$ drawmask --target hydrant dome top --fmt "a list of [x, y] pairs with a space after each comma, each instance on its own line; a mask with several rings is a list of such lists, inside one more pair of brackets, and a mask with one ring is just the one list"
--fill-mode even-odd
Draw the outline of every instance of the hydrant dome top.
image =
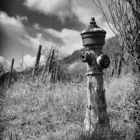
[[95, 19], [96, 18], [92, 17], [90, 23], [90, 24], [87, 29], [86, 29], [83, 31], [82, 31], [81, 35], [85, 34], [92, 33], [100, 32], [106, 34], [106, 32], [103, 28], [102, 30], [98, 25], [96, 25]]
[[88, 47], [92, 45], [104, 45], [105, 43], [105, 39], [106, 31], [102, 29], [97, 25], [96, 24], [94, 17], [92, 17], [89, 25], [81, 34], [82, 40], [83, 40], [83, 44], [86, 48], [86, 46]]

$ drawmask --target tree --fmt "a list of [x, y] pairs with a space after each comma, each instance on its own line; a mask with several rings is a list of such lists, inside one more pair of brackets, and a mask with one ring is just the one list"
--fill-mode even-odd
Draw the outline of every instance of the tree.
[[[139, 106], [140, 106], [138, 102], [140, 98], [139, 92], [140, 92], [139, 84], [140, 78], [140, 0], [93, 0], [93, 1], [101, 10], [108, 24], [114, 33], [115, 33], [119, 40], [120, 45], [122, 49], [122, 50], [125, 54], [128, 53], [129, 57], [129, 62], [133, 69], [133, 72], [138, 72], [137, 80], [134, 88], [133, 95], [127, 97], [129, 101], [129, 98], [133, 98], [134, 99], [130, 99], [130, 103], [129, 109], [131, 109], [132, 110], [131, 115], [132, 113], [133, 124], [137, 125], [136, 126], [134, 129], [134, 131], [131, 129], [127, 131], [129, 132], [133, 131], [134, 133], [134, 137], [133, 139], [139, 139], [138, 136], [140, 125], [139, 121], [140, 115]], [[131, 139], [133, 138], [132, 137], [128, 135], [126, 138], [127, 140]], [[130, 115], [129, 118], [131, 118]], [[136, 68], [137, 66], [137, 70]]]
[[122, 50], [123, 48], [119, 45], [118, 41], [118, 37], [116, 36], [114, 37], [113, 37], [107, 40], [103, 48], [103, 53], [108, 55], [109, 56], [111, 61], [109, 69], [107, 69], [106, 75], [106, 79], [110, 78], [110, 76], [115, 76], [119, 77], [121, 75], [122, 71], [122, 69], [126, 68], [124, 67], [125, 61], [124, 63], [124, 58], [129, 58], [125, 56], [123, 50]]
[[137, 67], [140, 73], [140, 1], [138, 0], [93, 0], [93, 1], [101, 10], [108, 24], [112, 30], [118, 37], [119, 41], [123, 51], [128, 53], [133, 63], [133, 68]]

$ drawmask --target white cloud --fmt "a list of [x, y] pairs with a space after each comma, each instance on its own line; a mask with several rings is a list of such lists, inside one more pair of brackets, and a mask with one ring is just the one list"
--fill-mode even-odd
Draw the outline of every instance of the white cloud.
[[20, 19], [18, 15], [17, 19], [14, 17], [9, 17], [6, 13], [1, 11], [0, 14], [0, 26], [1, 26], [7, 31], [22, 32], [24, 29], [24, 27], [21, 20], [22, 18], [21, 16]]
[[7, 65], [11, 65], [10, 64], [3, 56], [0, 56], [0, 62], [1, 64], [6, 63]]
[[[23, 58], [23, 62], [24, 68], [29, 67], [31, 67], [35, 65], [36, 57], [34, 57], [29, 54], [25, 55]], [[45, 57], [41, 55], [40, 62], [40, 64], [43, 64], [44, 62]]]
[[98, 10], [96, 7], [93, 3], [92, 0], [84, 1], [86, 0], [73, 0], [72, 3], [72, 8], [71, 6], [72, 11], [77, 17], [79, 20], [80, 21], [86, 25], [88, 25], [91, 18], [91, 17], [95, 17], [96, 21], [99, 22], [102, 18], [101, 12], [100, 14]]
[[[87, 1], [83, 0], [76, 0], [71, 1], [73, 2], [72, 10], [75, 15], [76, 15], [79, 20], [80, 21], [86, 25], [87, 26], [88, 26], [90, 21], [91, 17], [94, 17], [97, 25], [98, 25], [102, 28], [107, 32], [106, 37], [106, 39], [110, 38], [114, 36], [115, 36], [113, 32], [110, 28], [107, 23], [103, 18], [103, 16], [99, 10], [92, 1], [92, 0]], [[112, 28], [114, 26], [110, 24]]]
[[[49, 28], [44, 30], [45, 32], [46, 30], [46, 32], [51, 34], [53, 36], [61, 39], [63, 43], [62, 47], [61, 45], [59, 49], [59, 50], [64, 53], [69, 54], [71, 54], [74, 50], [81, 49], [83, 46], [81, 36], [79, 31], [69, 29], [65, 28], [60, 31], [57, 31], [53, 29]], [[101, 27], [107, 31], [106, 38], [107, 39], [113, 36], [114, 36], [114, 34], [110, 28], [108, 26], [106, 22], [104, 22], [103, 25], [103, 27]]]
[[27, 23], [28, 19], [26, 16], [21, 16], [23, 17], [17, 15], [16, 17], [18, 20], [19, 21], [26, 21]]
[[68, 43], [66, 42], [72, 43], [72, 41], [75, 42], [79, 42], [78, 38], [80, 38], [80, 32], [75, 30], [68, 29], [66, 28], [62, 29], [62, 31], [60, 32], [50, 28], [46, 29], [47, 32], [56, 37], [61, 38], [64, 43]]
[[39, 24], [36, 23], [32, 26], [35, 28], [33, 29], [40, 30], [40, 28]]
[[[37, 50], [39, 45], [41, 44], [45, 44], [46, 46], [51, 44], [55, 44], [50, 41], [52, 40], [48, 41], [44, 38], [43, 37], [42, 33], [37, 33], [36, 37], [34, 37], [30, 36], [30, 35], [27, 31], [25, 26], [24, 26], [22, 22], [28, 20], [27, 17], [22, 17], [18, 16], [14, 17], [10, 17], [4, 12], [0, 12], [0, 27], [2, 27], [1, 29], [11, 38], [15, 41], [17, 42], [17, 41], [21, 43], [23, 45], [27, 47], [31, 47], [35, 50]], [[40, 28], [38, 24], [33, 25], [37, 28]]]
[[23, 61], [24, 67], [30, 67], [34, 65], [35, 61], [36, 58], [31, 56], [31, 55], [28, 54], [23, 57]]
[[18, 41], [22, 40], [22, 38], [26, 38], [24, 37], [28, 35], [28, 32], [27, 34], [26, 29], [23, 24], [22, 22], [23, 20], [27, 20], [27, 18], [25, 17], [20, 17], [18, 16], [14, 17], [10, 17], [6, 14], [8, 13], [2, 12], [0, 12], [0, 26], [3, 31], [8, 37], [17, 42]]
[[[106, 35], [106, 39], [108, 39], [114, 36], [115, 36], [115, 35], [111, 29], [110, 28], [107, 22], [104, 22], [102, 26], [103, 29], [107, 32]], [[112, 29], [113, 29], [113, 25], [110, 23], [109, 23]]]
[[94, 16], [97, 20], [102, 17], [101, 16], [98, 12], [97, 14], [97, 9], [93, 3], [92, 0], [84, 1], [86, 0], [49, 0], [24, 0], [24, 5], [28, 7], [29, 9], [38, 11], [47, 15], [55, 15], [59, 17], [61, 19], [63, 19], [67, 17], [73, 17], [74, 15], [83, 23], [87, 24], [91, 17]]
[[0, 64], [4, 67], [2, 68], [6, 71], [9, 70], [10, 66], [10, 63], [2, 56], [0, 56]]
[[23, 38], [19, 38], [19, 41], [26, 46], [29, 46], [35, 49], [35, 51], [38, 47], [42, 42], [41, 43], [42, 36], [43, 35], [39, 33], [35, 36], [37, 37], [32, 37], [28, 34]]
[[57, 45], [50, 40], [48, 41], [43, 37], [42, 33], [37, 33], [36, 37], [31, 37], [28, 33], [25, 37], [24, 35], [24, 38], [18, 38], [18, 39], [23, 45], [33, 48], [35, 50], [37, 50], [40, 44], [41, 45], [42, 45], [44, 49], [45, 46], [49, 47], [53, 45], [54, 46], [55, 46]]
[[69, 8], [70, 2], [69, 0], [25, 0], [24, 5], [28, 7], [29, 9], [36, 10], [40, 12], [45, 14], [49, 14], [56, 15], [60, 17], [60, 19], [63, 19], [65, 17], [70, 16], [72, 15]]
[[80, 49], [82, 46], [82, 42], [80, 34], [81, 33], [75, 30], [71, 30], [66, 28], [62, 29], [62, 31], [60, 32], [53, 29], [49, 29], [51, 28], [44, 30], [48, 33], [49, 33], [53, 36], [59, 38], [63, 41], [63, 45], [60, 47], [60, 51], [64, 53], [70, 54], [71, 53], [75, 50]]
[[101, 12], [96, 6], [93, 2], [92, 0], [56, 0], [25, 0], [25, 3], [24, 3], [29, 9], [36, 10], [47, 15], [55, 15], [59, 17], [63, 22], [66, 17], [72, 18], [70, 19], [73, 20], [72, 17], [75, 16], [76, 16], [79, 21], [83, 23], [84, 23], [87, 27], [90, 21], [91, 17], [94, 17], [97, 23], [100, 27], [105, 29], [108, 33], [107, 34], [107, 38], [114, 36], [113, 32], [111, 32], [111, 31], [105, 20], [103, 18], [103, 14], [102, 16]]
[[0, 62], [1, 64], [4, 60], [4, 57], [0, 56]]

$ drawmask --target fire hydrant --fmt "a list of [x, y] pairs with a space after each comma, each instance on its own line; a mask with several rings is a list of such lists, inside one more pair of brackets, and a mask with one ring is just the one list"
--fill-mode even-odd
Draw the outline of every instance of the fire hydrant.
[[105, 90], [103, 84], [103, 69], [107, 68], [110, 64], [110, 60], [108, 56], [102, 54], [102, 50], [103, 46], [105, 43], [105, 39], [106, 31], [97, 26], [94, 18], [91, 18], [90, 24], [87, 29], [84, 30], [81, 34], [83, 42], [83, 47], [84, 45], [85, 49], [81, 54], [81, 57], [82, 61], [87, 63], [87, 101], [86, 114], [85, 118], [84, 123], [86, 134], [87, 135], [89, 139], [102, 140], [109, 140], [110, 138], [110, 131], [109, 118], [107, 114], [107, 108], [105, 96]]

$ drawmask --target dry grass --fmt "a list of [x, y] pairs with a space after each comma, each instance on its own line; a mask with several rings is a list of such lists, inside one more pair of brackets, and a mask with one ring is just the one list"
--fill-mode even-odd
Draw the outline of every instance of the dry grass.
[[71, 139], [73, 140], [78, 138], [82, 132], [82, 123], [84, 118], [85, 98], [86, 94], [85, 88], [81, 85], [74, 85], [71, 83], [67, 83], [63, 84], [59, 83], [52, 87], [42, 84], [38, 82], [34, 83], [30, 82], [24, 83], [15, 83], [10, 89], [6, 91], [5, 105], [3, 110], [4, 116], [2, 117], [6, 119], [7, 127], [5, 133], [5, 138], [9, 135], [12, 137], [18, 137], [21, 139], [32, 139], [46, 140], [59, 139], [57, 140], [67, 139], [65, 140]]
[[[4, 140], [40, 140], [77, 140], [82, 135], [83, 131], [83, 123], [85, 115], [86, 97], [86, 83], [77, 84], [69, 83], [59, 83], [50, 86], [49, 83], [43, 84], [38, 80], [34, 82], [20, 82], [16, 83], [9, 88], [5, 93], [5, 97], [4, 106], [1, 117], [4, 125], [3, 136]], [[130, 127], [133, 127], [131, 120], [129, 116], [130, 111], [128, 107], [131, 103], [130, 97], [134, 92], [135, 83], [134, 82], [134, 76], [130, 75], [126, 75], [121, 78], [117, 79], [111, 79], [110, 85], [105, 84], [106, 88], [106, 95], [108, 108], [108, 112], [110, 119], [111, 126], [114, 137], [114, 139], [119, 140], [123, 140], [126, 136], [127, 129]]]
[[[137, 126], [136, 122], [134, 119], [133, 115], [135, 110], [134, 106], [140, 107], [140, 104], [138, 105], [135, 104], [136, 99], [131, 99], [136, 96], [135, 89], [137, 88], [140, 92], [140, 88], [138, 87], [136, 87], [136, 82], [135, 84], [136, 77], [130, 74], [123, 76], [120, 78], [116, 78], [111, 80], [110, 84], [108, 86], [106, 94], [108, 108], [108, 112], [110, 119], [111, 128], [113, 133], [114, 133], [115, 137], [120, 137], [117, 139], [123, 139], [127, 140], [127, 132], [130, 131], [128, 130]], [[128, 139], [131, 140], [131, 139], [132, 138]]]

